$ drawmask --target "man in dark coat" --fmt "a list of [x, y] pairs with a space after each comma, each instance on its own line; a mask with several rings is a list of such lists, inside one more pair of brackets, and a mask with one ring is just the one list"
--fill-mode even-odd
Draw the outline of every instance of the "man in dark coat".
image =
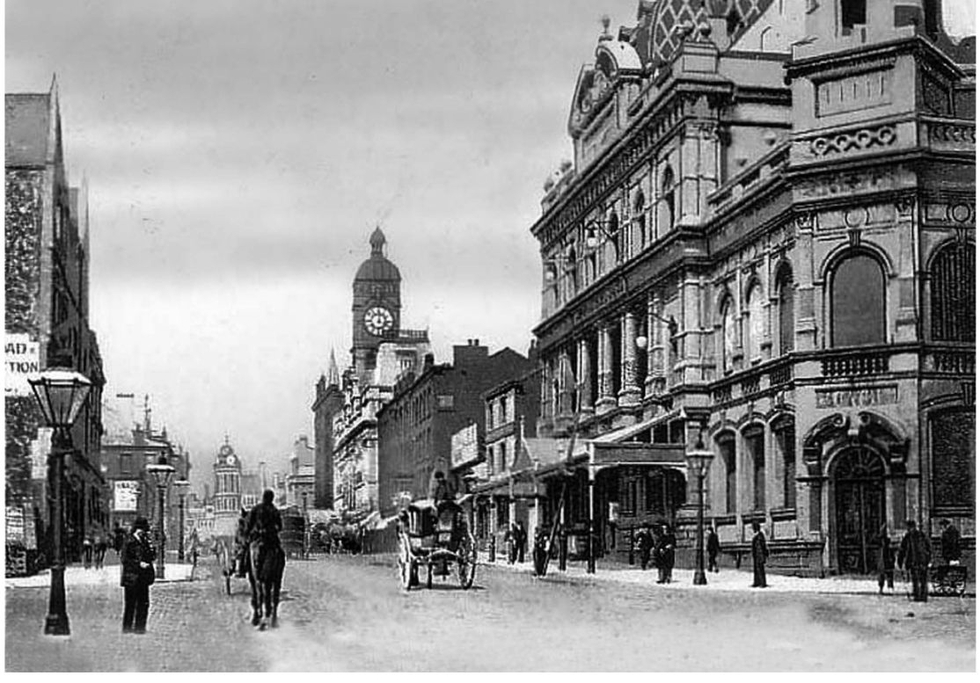
[[915, 520], [907, 520], [907, 531], [901, 541], [897, 562], [899, 568], [906, 567], [911, 575], [913, 600], [924, 602], [928, 600], [928, 567], [931, 560], [931, 546], [930, 541], [922, 531], [918, 529]]
[[518, 547], [518, 563], [524, 563], [526, 554], [528, 542], [528, 533], [522, 521], [518, 521], [517, 525], [518, 525], [519, 540]]
[[262, 541], [273, 547], [279, 547], [279, 533], [282, 529], [282, 522], [280, 513], [273, 503], [275, 495], [273, 491], [267, 489], [263, 494], [262, 502], [253, 507], [248, 516], [246, 528], [246, 537], [249, 542]]
[[877, 561], [879, 594], [883, 594], [884, 589], [886, 582], [889, 589], [894, 592], [894, 553], [888, 532], [887, 525], [883, 524], [879, 532], [878, 539], [878, 546]]
[[668, 524], [663, 524], [661, 533], [657, 541], [656, 551], [659, 574], [657, 583], [665, 584], [672, 582], [672, 571], [675, 560], [675, 552], [676, 540], [671, 528]]
[[131, 534], [126, 538], [121, 550], [121, 584], [124, 589], [124, 612], [122, 629], [124, 633], [145, 633], [149, 606], [149, 586], [153, 583], [155, 576], [152, 563], [155, 558], [155, 552], [148, 539], [149, 525], [144, 517], [137, 517], [133, 524]]
[[761, 524], [757, 521], [752, 521], [753, 536], [751, 545], [753, 565], [754, 579], [752, 587], [767, 587], [765, 567], [769, 553], [765, 534], [761, 529]]
[[708, 565], [707, 570], [710, 572], [719, 572], [717, 559], [720, 552], [720, 544], [718, 535], [713, 527], [708, 527], [706, 542], [708, 557]]
[[635, 537], [635, 543], [640, 555], [640, 564], [642, 570], [646, 570], [650, 560], [651, 550], [655, 544], [651, 533], [649, 527], [643, 527]]

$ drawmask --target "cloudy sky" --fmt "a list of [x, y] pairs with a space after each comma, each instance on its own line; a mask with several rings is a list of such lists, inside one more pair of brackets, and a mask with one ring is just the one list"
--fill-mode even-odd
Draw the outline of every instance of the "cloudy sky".
[[[611, 15], [613, 27], [634, 22], [637, 0], [356, 0], [330, 2], [326, 0], [7, 0], [5, 4], [5, 92], [43, 92], [57, 73], [69, 180], [88, 179], [92, 228], [92, 326], [98, 332], [108, 383], [106, 393], [150, 394], [154, 418], [190, 450], [202, 476], [226, 433], [247, 462], [283, 463], [297, 434], [311, 434], [313, 387], [334, 348], [341, 365], [350, 357], [350, 283], [359, 263], [369, 255], [368, 235], [379, 222], [388, 236], [388, 254], [403, 273], [403, 327], [429, 329], [438, 360], [449, 360], [452, 346], [475, 336], [495, 350], [508, 346], [525, 353], [540, 306], [537, 246], [527, 229], [539, 215], [543, 180], [571, 152], [565, 126], [578, 68], [592, 56], [602, 14]], [[972, 2], [947, 0], [955, 33], [973, 32]]]

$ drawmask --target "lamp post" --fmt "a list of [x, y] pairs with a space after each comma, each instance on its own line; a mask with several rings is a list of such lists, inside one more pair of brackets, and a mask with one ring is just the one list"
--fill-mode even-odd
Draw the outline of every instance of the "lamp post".
[[28, 380], [42, 413], [46, 425], [53, 430], [51, 451], [48, 457], [48, 480], [51, 487], [52, 557], [48, 615], [45, 622], [44, 633], [48, 635], [70, 635], [70, 627], [66, 607], [64, 576], [65, 568], [64, 550], [63, 485], [64, 456], [72, 451], [72, 441], [70, 431], [87, 397], [91, 383], [85, 376], [73, 370], [61, 368], [50, 368], [41, 373], [39, 378]]
[[165, 455], [161, 455], [156, 464], [147, 465], [147, 470], [154, 479], [157, 487], [159, 517], [158, 526], [160, 558], [156, 568], [156, 579], [165, 579], [166, 534], [165, 529], [165, 503], [166, 489], [170, 479], [175, 472], [175, 468], [167, 463]]
[[707, 585], [704, 563], [704, 480], [714, 454], [711, 450], [706, 448], [703, 443], [701, 434], [699, 434], [698, 440], [693, 450], [686, 453], [686, 458], [689, 468], [697, 474], [698, 480], [698, 511], [696, 553], [696, 568], [693, 581], [694, 585]]
[[190, 482], [186, 480], [179, 480], [174, 483], [179, 497], [179, 533], [178, 556], [178, 561], [183, 562], [185, 558], [184, 539], [185, 513], [185, 501]]

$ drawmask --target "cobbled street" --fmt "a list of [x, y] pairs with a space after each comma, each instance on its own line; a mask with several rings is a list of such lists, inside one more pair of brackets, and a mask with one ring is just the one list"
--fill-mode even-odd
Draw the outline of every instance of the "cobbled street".
[[40, 635], [47, 603], [47, 588], [6, 588], [6, 671], [242, 671], [681, 670], [720, 671], [779, 670], [969, 671], [975, 668], [975, 599], [937, 598], [925, 604], [910, 604], [903, 594], [893, 596], [736, 591], [702, 591], [582, 579], [553, 572], [543, 579], [497, 566], [480, 566], [473, 590], [461, 591], [452, 580], [406, 593], [399, 587], [392, 557], [331, 556], [287, 564], [279, 629], [259, 633], [248, 624], [248, 592], [245, 580], [233, 579], [231, 597], [218, 576], [206, 577], [213, 565], [201, 565], [197, 580], [153, 585], [148, 634], [142, 636], [120, 634], [121, 590], [115, 585], [68, 585], [68, 607], [73, 634], [66, 640]]

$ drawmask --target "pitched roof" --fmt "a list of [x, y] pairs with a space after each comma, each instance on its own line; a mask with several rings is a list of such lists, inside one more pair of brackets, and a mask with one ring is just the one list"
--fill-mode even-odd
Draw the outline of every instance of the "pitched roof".
[[45, 164], [48, 156], [50, 121], [50, 104], [51, 96], [48, 92], [40, 94], [7, 94], [5, 100], [5, 166], [36, 166]]

